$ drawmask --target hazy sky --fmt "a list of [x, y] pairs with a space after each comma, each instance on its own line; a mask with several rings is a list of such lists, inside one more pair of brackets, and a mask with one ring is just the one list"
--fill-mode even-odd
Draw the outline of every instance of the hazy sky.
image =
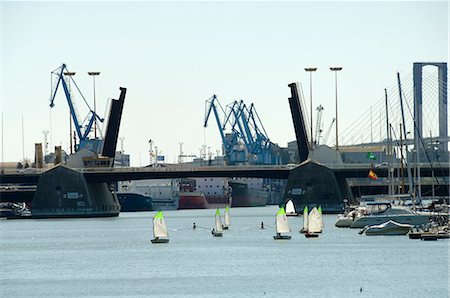
[[[96, 80], [97, 111], [103, 116], [107, 99], [119, 97], [119, 86], [128, 88], [120, 131], [125, 151], [130, 154], [132, 165], [148, 164], [148, 140], [152, 139], [169, 161], [173, 161], [179, 150], [179, 142], [184, 142], [183, 151], [187, 154], [199, 154], [199, 149], [204, 143], [214, 151], [220, 148], [221, 142], [216, 124], [211, 121], [207, 130], [203, 128], [205, 100], [216, 93], [223, 106], [239, 98], [254, 104], [272, 141], [284, 146], [295, 138], [288, 102], [290, 82], [303, 82], [305, 95], [309, 97], [309, 77], [303, 68], [311, 66], [319, 67], [313, 77], [314, 107], [321, 104], [325, 107], [323, 118], [326, 127], [334, 115], [334, 77], [328, 67], [341, 65], [344, 69], [339, 74], [339, 104], [340, 130], [350, 123], [354, 118], [383, 96], [383, 88], [395, 84], [396, 72], [411, 73], [413, 61], [448, 61], [448, 5], [447, 1], [431, 2], [171, 2], [9, 2], [1, 1], [1, 105], [3, 116], [3, 161], [18, 161], [22, 159], [22, 114], [24, 121], [24, 148], [26, 157], [33, 158], [34, 143], [43, 141], [43, 130], [51, 130], [51, 146], [61, 144], [66, 151], [69, 141], [68, 105], [61, 91], [50, 114], [50, 72], [64, 62], [76, 74], [75, 79], [88, 101], [93, 102], [92, 79], [87, 75], [87, 71], [100, 71], [101, 75]], [[75, 99], [81, 113], [83, 105], [79, 96]]]

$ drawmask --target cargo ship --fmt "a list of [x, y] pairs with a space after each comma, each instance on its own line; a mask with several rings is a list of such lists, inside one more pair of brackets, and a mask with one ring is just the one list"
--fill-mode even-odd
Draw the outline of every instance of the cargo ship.
[[179, 190], [180, 188], [179, 197], [179, 202], [178, 209], [204, 209], [208, 208], [208, 202], [204, 194], [201, 192], [196, 191], [196, 179], [182, 179], [179, 184]]
[[146, 211], [153, 211], [153, 205], [152, 198], [138, 193], [128, 192], [118, 192], [116, 194], [119, 200], [121, 207], [121, 212], [125, 212]]
[[250, 178], [244, 178], [240, 179], [236, 179], [230, 180], [228, 182], [231, 188], [231, 207], [253, 207], [266, 206], [270, 193], [264, 189], [262, 179]]
[[178, 179], [157, 179], [155, 180], [140, 180], [119, 182], [118, 185], [119, 193], [130, 193], [139, 194], [145, 197], [151, 198], [152, 205], [154, 210], [174, 210], [178, 208], [179, 196]]

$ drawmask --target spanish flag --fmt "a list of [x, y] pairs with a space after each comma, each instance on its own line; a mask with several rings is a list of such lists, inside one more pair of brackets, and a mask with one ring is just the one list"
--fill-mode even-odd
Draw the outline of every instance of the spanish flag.
[[377, 180], [378, 178], [378, 177], [372, 168], [371, 168], [369, 172], [368, 177], [373, 180]]

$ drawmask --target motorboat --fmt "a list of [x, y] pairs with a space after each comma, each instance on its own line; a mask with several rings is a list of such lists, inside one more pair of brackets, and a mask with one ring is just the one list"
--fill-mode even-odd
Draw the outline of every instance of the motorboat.
[[401, 224], [391, 220], [388, 221], [380, 225], [373, 225], [365, 228], [362, 232], [366, 234], [367, 236], [378, 235], [405, 235], [409, 233], [413, 227], [409, 224]]
[[421, 214], [418, 213], [405, 206], [393, 205], [389, 202], [366, 202], [366, 214], [363, 215], [355, 219], [350, 226], [350, 228], [363, 228], [369, 226], [381, 224], [387, 222], [391, 220], [401, 224], [408, 224], [416, 227], [425, 225], [430, 221], [429, 215]]
[[345, 214], [342, 214], [338, 216], [338, 220], [336, 221], [335, 226], [340, 228], [342, 227], [349, 228], [356, 219], [364, 215], [365, 211], [365, 207], [359, 207], [352, 210]]

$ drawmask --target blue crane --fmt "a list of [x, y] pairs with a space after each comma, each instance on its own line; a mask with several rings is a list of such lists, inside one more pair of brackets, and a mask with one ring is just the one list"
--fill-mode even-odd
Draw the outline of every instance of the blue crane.
[[[228, 116], [222, 124], [221, 117], [218, 112], [220, 112], [222, 116], [225, 116], [225, 111], [218, 100], [216, 95], [215, 94], [205, 102], [205, 114], [204, 127], [207, 127], [207, 124], [212, 111], [214, 114], [219, 131], [222, 141], [223, 148], [227, 163], [231, 165], [246, 162], [246, 157], [245, 150], [242, 150], [240, 144], [241, 137], [238, 131], [232, 127], [230, 134], [225, 132], [228, 121]], [[220, 108], [220, 111], [217, 110]]]
[[[54, 101], [60, 84], [62, 85], [67, 101], [75, 128], [75, 130], [79, 140], [79, 144], [76, 148], [76, 152], [83, 147], [98, 153], [100, 149], [102, 141], [101, 139], [89, 139], [89, 134], [91, 131], [94, 121], [98, 120], [103, 123], [104, 119], [99, 117], [90, 107], [68, 70], [66, 64], [63, 64], [51, 73], [52, 75], [56, 76], [56, 85], [52, 89], [52, 93], [50, 101], [50, 106], [52, 109], [55, 105]], [[67, 77], [69, 77], [80, 94], [89, 110], [88, 114], [81, 123], [74, 103], [68, 85]]]
[[[229, 164], [243, 163], [258, 164], [281, 164], [281, 158], [277, 146], [270, 141], [253, 104], [251, 104], [249, 109], [243, 100], [233, 102], [226, 106], [226, 110], [224, 110], [218, 101], [215, 95], [206, 101], [208, 107], [205, 120], [205, 127], [212, 110], [215, 115], [217, 124], [221, 135], [224, 148], [224, 153]], [[225, 116], [222, 123], [220, 119], [219, 112]], [[231, 132], [226, 133], [227, 130]]]

